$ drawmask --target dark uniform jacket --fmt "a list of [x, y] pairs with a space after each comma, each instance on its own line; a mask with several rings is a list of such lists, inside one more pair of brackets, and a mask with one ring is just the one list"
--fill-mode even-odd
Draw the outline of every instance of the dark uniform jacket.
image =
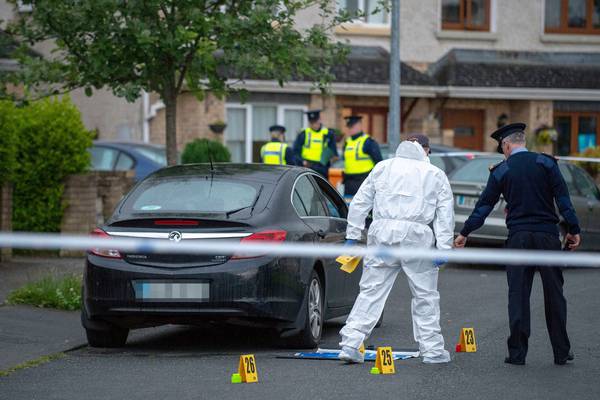
[[555, 202], [567, 225], [568, 232], [572, 234], [578, 234], [580, 229], [577, 217], [569, 196], [567, 186], [559, 169], [557, 161], [552, 156], [526, 151], [514, 153], [506, 160], [500, 163], [491, 169], [487, 185], [475, 207], [473, 212], [464, 224], [461, 235], [466, 236], [483, 225], [485, 219], [490, 213], [502, 194], [507, 204], [507, 212], [506, 223], [509, 230], [509, 235], [520, 231], [543, 232], [558, 234], [558, 229], [557, 225], [559, 221], [556, 211]]

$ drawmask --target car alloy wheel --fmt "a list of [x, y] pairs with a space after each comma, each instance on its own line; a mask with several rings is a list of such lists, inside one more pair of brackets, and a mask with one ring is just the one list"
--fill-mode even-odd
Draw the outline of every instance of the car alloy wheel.
[[315, 341], [320, 340], [323, 324], [323, 317], [321, 287], [319, 280], [316, 276], [311, 279], [309, 290], [308, 315], [311, 334]]

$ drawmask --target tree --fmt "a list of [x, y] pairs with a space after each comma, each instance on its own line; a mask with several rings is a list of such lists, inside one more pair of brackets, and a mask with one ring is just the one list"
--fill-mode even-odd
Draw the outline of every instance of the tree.
[[[221, 97], [235, 91], [244, 92], [237, 84], [250, 77], [276, 80], [282, 87], [286, 81], [299, 78], [313, 81], [318, 89], [324, 90], [332, 78], [330, 67], [344, 58], [347, 49], [340, 43], [332, 41], [328, 33], [335, 26], [358, 16], [335, 12], [335, 2], [328, 0], [35, 0], [33, 11], [10, 26], [9, 31], [21, 39], [25, 46], [48, 40], [55, 40], [56, 49], [49, 59], [32, 56], [31, 52], [21, 51], [18, 56], [22, 68], [9, 76], [13, 83], [24, 83], [29, 93], [55, 94], [83, 87], [89, 96], [96, 89], [107, 87], [116, 95], [133, 102], [144, 91], [158, 93], [165, 104], [167, 158], [170, 165], [177, 162], [176, 127], [176, 111], [178, 94], [185, 90], [192, 91], [200, 100], [209, 92]], [[302, 30], [294, 23], [298, 12], [309, 7], [319, 10], [320, 20], [310, 28]]]

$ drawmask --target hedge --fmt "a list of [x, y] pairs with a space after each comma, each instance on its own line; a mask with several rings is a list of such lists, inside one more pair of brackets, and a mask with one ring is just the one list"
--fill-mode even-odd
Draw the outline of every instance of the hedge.
[[[195, 139], [195, 140], [187, 144], [184, 149], [181, 158], [183, 164], [194, 163], [207, 163], [211, 161], [214, 162], [231, 162], [231, 155], [229, 150], [221, 143], [217, 141], [205, 139]], [[209, 153], [211, 157], [209, 160]]]
[[[80, 173], [88, 169], [90, 161], [87, 149], [92, 145], [90, 132], [86, 130], [78, 110], [66, 96], [61, 99], [47, 99], [34, 102], [22, 108], [12, 108], [13, 116], [9, 121], [14, 121], [14, 134], [17, 139], [16, 164], [14, 172], [13, 213], [13, 230], [26, 231], [59, 232], [65, 204], [61, 201], [64, 188], [63, 183], [68, 175]], [[0, 126], [0, 130], [4, 131], [5, 126]]]
[[15, 123], [15, 108], [12, 102], [6, 101], [0, 101], [0, 186], [6, 182], [12, 181], [16, 166], [16, 146], [17, 144], [15, 134], [16, 134]]

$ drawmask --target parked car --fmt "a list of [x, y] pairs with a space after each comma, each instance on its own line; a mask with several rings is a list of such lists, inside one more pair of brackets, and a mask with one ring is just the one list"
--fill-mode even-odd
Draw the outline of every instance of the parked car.
[[[437, 144], [431, 144], [431, 153], [429, 156], [431, 163], [441, 169], [448, 174], [463, 164], [470, 159], [475, 157], [466, 150]], [[338, 191], [343, 192], [343, 180], [344, 160], [341, 158], [333, 163], [329, 171], [329, 181]], [[389, 146], [386, 143], [379, 146], [384, 160], [393, 156], [390, 152]]]
[[91, 169], [99, 171], [114, 171], [135, 170], [135, 180], [138, 181], [144, 178], [153, 172], [167, 165], [165, 147], [146, 143], [125, 142], [95, 141], [90, 149], [92, 164]]
[[[308, 256], [304, 258], [275, 256], [267, 254], [261, 256], [235, 255], [208, 255], [154, 254], [95, 249], [88, 252], [84, 274], [82, 320], [90, 346], [114, 347], [125, 345], [129, 329], [166, 324], [196, 324], [206, 321], [218, 321], [273, 328], [299, 346], [315, 347], [320, 338], [325, 320], [348, 314], [358, 293], [359, 273], [348, 274], [341, 271], [333, 258]], [[281, 242], [327, 243], [343, 243], [345, 238], [347, 207], [342, 198], [329, 183], [311, 170], [305, 168], [256, 164], [215, 164], [215, 171], [205, 164], [191, 164], [161, 169], [143, 180], [123, 199], [111, 218], [93, 233], [99, 237], [119, 237], [150, 238], [154, 240], [205, 240], [238, 243], [267, 240]]]
[[[581, 248], [586, 250], [600, 249], [600, 191], [591, 177], [580, 167], [559, 160], [559, 168], [565, 180], [582, 229], [582, 241]], [[490, 167], [503, 160], [501, 155], [490, 155], [475, 158], [453, 172], [449, 177], [455, 199], [455, 233], [459, 233], [475, 205], [488, 180]], [[505, 223], [505, 213], [506, 203], [502, 197], [482, 227], [469, 235], [469, 242], [473, 244], [490, 245], [500, 245], [504, 243], [508, 233]], [[560, 232], [564, 236], [565, 230], [561, 217]]]

